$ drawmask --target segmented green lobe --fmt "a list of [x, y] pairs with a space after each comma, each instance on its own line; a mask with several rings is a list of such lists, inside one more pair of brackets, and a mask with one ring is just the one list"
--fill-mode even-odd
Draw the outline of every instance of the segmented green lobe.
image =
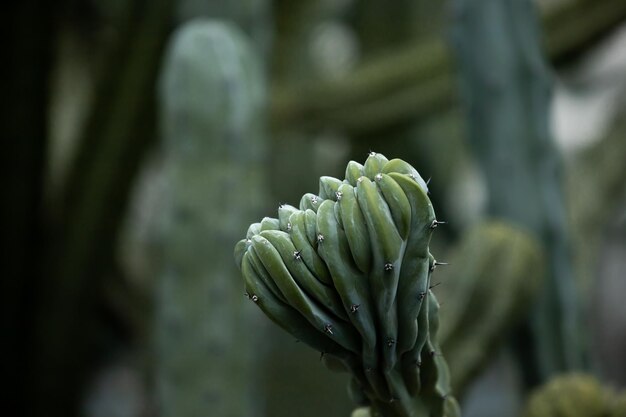
[[325, 333], [343, 347], [355, 353], [360, 353], [360, 345], [358, 336], [354, 329], [342, 321], [338, 321], [320, 308], [316, 304], [298, 285], [283, 262], [278, 250], [263, 236], [257, 235], [252, 238], [252, 245], [269, 274], [270, 274], [290, 305], [300, 312], [318, 331]]
[[338, 189], [342, 183], [342, 181], [336, 178], [328, 176], [322, 176], [319, 181], [319, 197], [323, 199], [329, 199], [335, 201], [337, 200], [337, 194]]
[[290, 218], [290, 222], [292, 226], [290, 236], [294, 244], [300, 251], [303, 260], [309, 269], [319, 281], [326, 285], [332, 285], [332, 279], [327, 267], [315, 249], [318, 246], [316, 241], [311, 242], [307, 236], [305, 217], [305, 213], [301, 211], [297, 211], [292, 214]]
[[263, 281], [259, 277], [248, 257], [248, 253], [243, 258], [241, 266], [247, 292], [252, 299], [271, 320], [298, 339], [304, 342], [318, 351], [330, 353], [343, 359], [353, 356], [353, 354], [311, 326], [294, 308], [278, 299], [265, 285]]
[[295, 212], [300, 210], [294, 207], [289, 205], [284, 204], [279, 206], [278, 213], [279, 225], [279, 229], [283, 231], [287, 232], [291, 229], [290, 220], [290, 216]]
[[282, 261], [297, 284], [310, 297], [321, 306], [325, 307], [329, 313], [334, 314], [337, 318], [348, 321], [347, 315], [339, 298], [334, 288], [324, 285], [313, 275], [304, 262], [302, 258], [301, 250], [295, 247], [288, 234], [281, 231], [263, 231], [260, 235], [269, 241], [279, 253]]
[[349, 161], [347, 165], [345, 176], [347, 181], [354, 187], [355, 187], [359, 178], [364, 175], [364, 166], [354, 161]]
[[374, 180], [375, 176], [383, 171], [383, 167], [389, 162], [387, 158], [383, 155], [379, 153], [372, 152], [366, 160], [363, 171], [365, 176], [369, 178], [370, 180]]
[[371, 266], [371, 251], [370, 240], [365, 219], [357, 201], [354, 188], [348, 184], [344, 184], [339, 189], [343, 194], [342, 198], [339, 203], [341, 207], [341, 212], [343, 227], [354, 262], [361, 272], [368, 273]]
[[376, 183], [380, 190], [389, 208], [396, 227], [402, 239], [406, 240], [410, 231], [412, 207], [409, 200], [402, 189], [393, 178], [386, 174], [380, 174], [375, 177]]
[[400, 159], [393, 159], [386, 163], [382, 170], [382, 173], [390, 174], [392, 173], [405, 174], [415, 181], [424, 193], [428, 193], [428, 188], [427, 183], [423, 179], [415, 168], [408, 163]]
[[345, 308], [349, 313], [349, 318], [361, 336], [363, 344], [363, 368], [368, 370], [365, 375], [373, 389], [378, 395], [385, 398], [389, 395], [387, 387], [379, 373], [378, 348], [377, 331], [375, 325], [367, 278], [354, 265], [349, 253], [347, 240], [345, 236], [337, 226], [333, 205], [338, 204], [328, 200], [320, 206], [317, 216], [318, 222], [317, 229], [324, 237], [323, 241], [319, 243], [318, 252], [330, 270], [334, 285], [342, 300]]
[[299, 207], [303, 211], [308, 209], [312, 210], [316, 212], [319, 206], [324, 199], [323, 199], [316, 195], [311, 193], [306, 193], [301, 199]]
[[280, 230], [280, 224], [279, 220], [275, 218], [266, 217], [262, 219], [261, 224], [261, 231], [270, 230]]

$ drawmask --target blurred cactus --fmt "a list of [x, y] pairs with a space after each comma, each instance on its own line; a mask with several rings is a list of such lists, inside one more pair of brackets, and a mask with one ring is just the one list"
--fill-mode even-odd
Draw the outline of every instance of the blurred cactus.
[[529, 333], [523, 337], [531, 340], [531, 348], [520, 352], [526, 362], [523, 368], [528, 385], [536, 384], [556, 372], [584, 367], [585, 357], [575, 283], [571, 265], [566, 227], [566, 215], [560, 181], [561, 162], [549, 131], [548, 119], [552, 82], [540, 49], [538, 22], [530, 0], [456, 0], [454, 33], [459, 61], [462, 91], [466, 100], [469, 125], [469, 138], [478, 161], [482, 166], [489, 194], [488, 213], [495, 218], [506, 219], [531, 231], [544, 242], [548, 269], [548, 273], [531, 314]]
[[242, 271], [247, 295], [273, 321], [300, 340], [322, 353], [323, 362], [331, 369], [349, 370], [353, 377], [349, 390], [356, 403], [371, 406], [373, 416], [404, 417], [428, 415], [454, 417], [460, 414], [450, 391], [448, 370], [436, 339], [439, 304], [430, 289], [431, 276], [438, 263], [429, 252], [429, 239], [438, 223], [428, 196], [426, 184], [414, 168], [400, 159], [388, 160], [382, 154], [371, 153], [363, 166], [353, 161], [348, 164], [345, 180], [322, 176], [318, 195], [304, 194], [298, 208], [281, 204], [277, 218], [267, 217], [249, 227], [247, 237], [236, 244], [235, 258]]
[[252, 361], [251, 310], [243, 301], [233, 276], [237, 273], [230, 260], [230, 251], [225, 242], [233, 241], [263, 201], [263, 163], [262, 113], [265, 97], [264, 85], [259, 64], [246, 39], [234, 26], [224, 23], [199, 20], [184, 25], [175, 33], [166, 54], [160, 86], [163, 142], [168, 204], [162, 218], [163, 251], [161, 272], [157, 286], [156, 342], [157, 350], [157, 375], [160, 415], [181, 417], [202, 415], [221, 416], [253, 416], [257, 413], [251, 398]]
[[602, 386], [598, 380], [588, 375], [575, 373], [556, 377], [533, 393], [530, 397], [523, 417], [626, 417], [626, 392], [617, 397], [613, 391]]
[[440, 287], [439, 299], [445, 304], [440, 333], [442, 348], [452, 371], [452, 386], [457, 394], [463, 392], [468, 383], [495, 354], [495, 350], [506, 335], [528, 311], [533, 297], [544, 274], [544, 261], [539, 243], [526, 233], [504, 223], [491, 222], [478, 226], [466, 233], [449, 258], [451, 266], [441, 272], [440, 281], [445, 284]]

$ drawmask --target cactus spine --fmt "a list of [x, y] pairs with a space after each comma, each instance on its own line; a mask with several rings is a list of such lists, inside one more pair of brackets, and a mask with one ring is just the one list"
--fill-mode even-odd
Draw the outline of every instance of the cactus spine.
[[240, 298], [240, 290], [232, 276], [238, 273], [228, 258], [231, 252], [223, 242], [233, 241], [263, 200], [261, 127], [264, 90], [260, 67], [243, 35], [231, 24], [199, 20], [184, 25], [174, 35], [166, 54], [160, 86], [160, 93], [168, 205], [163, 214], [163, 250], [161, 271], [157, 287], [158, 310], [156, 316], [157, 375], [160, 415], [181, 417], [202, 415], [221, 416], [257, 416], [250, 394], [252, 374], [250, 329], [253, 310]]
[[413, 167], [400, 159], [388, 160], [382, 154], [371, 153], [363, 166], [353, 161], [348, 164], [345, 181], [322, 176], [318, 194], [305, 193], [298, 208], [284, 205], [279, 207], [277, 219], [267, 218], [250, 226], [246, 237], [235, 246], [235, 258], [243, 274], [246, 294], [267, 316], [284, 329], [323, 354], [324, 362], [333, 368], [344, 368], [352, 373], [351, 394], [356, 401], [370, 406], [372, 416], [397, 417], [455, 417], [460, 413], [450, 390], [448, 370], [436, 338], [439, 322], [437, 301], [430, 289], [431, 275], [438, 264], [428, 250], [430, 238], [438, 223], [423, 180]]

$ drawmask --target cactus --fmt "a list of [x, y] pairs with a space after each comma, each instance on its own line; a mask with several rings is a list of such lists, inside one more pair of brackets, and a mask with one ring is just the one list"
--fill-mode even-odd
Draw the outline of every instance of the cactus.
[[230, 249], [222, 243], [235, 238], [263, 202], [263, 139], [261, 130], [264, 89], [260, 66], [244, 35], [233, 25], [199, 19], [184, 25], [174, 35], [166, 54], [160, 86], [163, 138], [168, 205], [163, 211], [162, 226], [163, 253], [157, 285], [156, 340], [156, 373], [160, 415], [178, 417], [208, 415], [219, 417], [258, 415], [251, 394], [253, 374], [251, 329], [254, 310], [239, 296], [240, 291], [233, 277], [238, 272], [229, 261]]
[[[506, 335], [506, 330], [512, 329], [530, 308], [532, 299], [544, 275], [544, 262], [540, 243], [530, 235], [503, 222], [490, 222], [475, 227], [467, 232], [453, 252], [448, 256], [451, 266], [442, 271], [438, 281], [443, 283], [439, 291], [439, 298], [445, 306], [439, 340], [452, 371], [452, 386], [458, 395], [463, 392], [467, 384], [494, 355], [496, 349]], [[454, 280], [454, 285], [446, 285]]]
[[626, 392], [617, 395], [611, 390], [605, 387], [595, 378], [585, 374], [573, 373], [556, 377], [532, 393], [522, 417], [626, 417]]
[[450, 391], [448, 370], [436, 339], [439, 304], [430, 289], [431, 276], [438, 263], [429, 251], [430, 238], [438, 223], [427, 193], [427, 185], [415, 169], [400, 159], [389, 160], [380, 154], [371, 153], [363, 166], [351, 160], [347, 167], [345, 180], [328, 177], [320, 178], [319, 194], [304, 194], [298, 207], [280, 205], [277, 218], [265, 218], [249, 227], [246, 238], [235, 244], [235, 257], [244, 278], [246, 294], [270, 319], [297, 338], [322, 353], [323, 362], [330, 368], [348, 370], [352, 375], [350, 390], [353, 400], [362, 405], [369, 405], [373, 416], [396, 417], [442, 416], [453, 417], [459, 415], [458, 406]]
[[453, 5], [456, 19], [453, 32], [459, 63], [462, 92], [466, 101], [470, 143], [483, 170], [489, 195], [487, 211], [490, 216], [510, 221], [534, 233], [544, 243], [548, 268], [545, 280], [527, 324], [530, 334], [529, 349], [518, 351], [525, 363], [523, 369], [527, 386], [540, 383], [554, 373], [583, 368], [588, 364], [580, 317], [578, 296], [573, 275], [566, 225], [567, 215], [560, 183], [561, 162], [549, 130], [548, 116], [552, 84], [548, 68], [540, 50], [540, 33], [532, 3], [528, 0], [454, 0]]

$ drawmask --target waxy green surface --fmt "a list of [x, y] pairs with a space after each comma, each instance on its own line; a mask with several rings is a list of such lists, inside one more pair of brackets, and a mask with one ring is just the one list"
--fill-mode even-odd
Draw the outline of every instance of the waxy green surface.
[[357, 402], [369, 405], [373, 416], [396, 417], [442, 416], [453, 417], [459, 415], [458, 407], [450, 392], [448, 369], [437, 342], [438, 304], [430, 288], [430, 278], [437, 264], [428, 247], [431, 235], [438, 224], [428, 194], [427, 184], [413, 167], [400, 159], [389, 160], [379, 153], [371, 153], [363, 165], [353, 161], [348, 163], [344, 180], [328, 177], [320, 177], [318, 194], [304, 193], [298, 208], [281, 204], [277, 218], [267, 218], [250, 226], [246, 235], [235, 247], [235, 258], [242, 271], [247, 295], [276, 324], [323, 354], [324, 362], [332, 370], [347, 369], [354, 375], [349, 390]]

